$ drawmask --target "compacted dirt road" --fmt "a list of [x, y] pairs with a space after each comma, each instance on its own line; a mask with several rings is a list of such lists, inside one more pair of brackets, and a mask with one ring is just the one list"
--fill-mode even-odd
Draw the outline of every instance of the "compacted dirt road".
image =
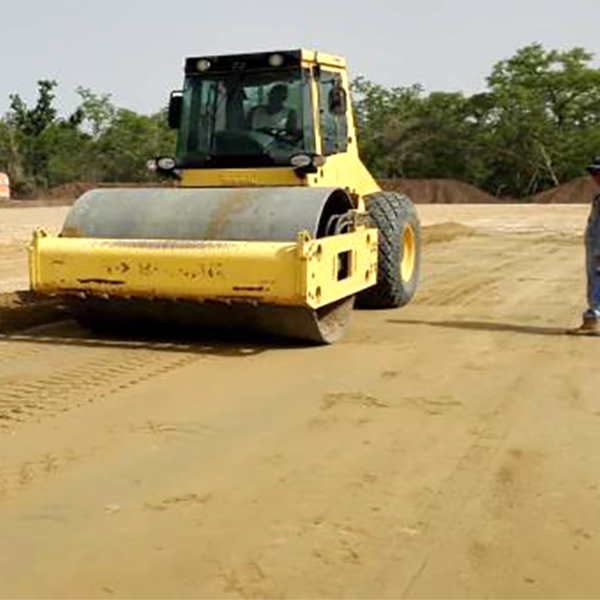
[[[600, 593], [600, 394], [600, 339], [565, 337], [563, 329], [578, 323], [584, 290], [581, 236], [587, 207], [420, 206], [426, 241], [421, 289], [411, 306], [395, 311], [355, 312], [346, 339], [332, 347], [304, 348], [259, 343], [99, 340], [69, 321], [0, 337], [0, 597], [75, 598], [358, 598], [523, 598], [598, 597]], [[26, 281], [19, 239], [4, 243], [3, 281]], [[28, 225], [57, 219], [57, 208], [45, 214], [29, 208]], [[18, 217], [0, 209], [0, 228]]]

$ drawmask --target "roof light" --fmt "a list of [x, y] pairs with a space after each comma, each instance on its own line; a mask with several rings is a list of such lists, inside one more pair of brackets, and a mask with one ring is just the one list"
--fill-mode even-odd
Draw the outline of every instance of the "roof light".
[[196, 63], [196, 67], [198, 71], [203, 72], [204, 72], [211, 68], [211, 64], [210, 60], [203, 58], [204, 59], [199, 59]]
[[284, 62], [284, 58], [283, 55], [279, 54], [274, 54], [269, 57], [269, 62], [270, 66], [277, 68], [282, 66]]

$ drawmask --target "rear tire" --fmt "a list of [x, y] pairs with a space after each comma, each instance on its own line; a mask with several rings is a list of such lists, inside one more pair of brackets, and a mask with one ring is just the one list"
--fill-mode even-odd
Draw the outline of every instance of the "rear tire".
[[357, 296], [356, 304], [358, 308], [396, 308], [408, 304], [417, 290], [420, 274], [421, 252], [421, 231], [419, 219], [414, 205], [410, 199], [400, 193], [381, 191], [365, 197], [367, 211], [373, 223], [379, 229], [378, 242], [379, 246], [377, 283], [372, 287], [360, 292]]

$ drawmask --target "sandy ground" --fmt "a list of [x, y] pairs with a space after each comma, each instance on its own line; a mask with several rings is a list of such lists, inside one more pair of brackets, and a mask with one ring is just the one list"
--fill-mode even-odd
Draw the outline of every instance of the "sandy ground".
[[[576, 323], [584, 300], [581, 237], [586, 207], [418, 207], [427, 228], [422, 284], [416, 300], [403, 310], [355, 312], [347, 338], [332, 347], [302, 348], [239, 344], [110, 342], [93, 339], [71, 322], [0, 338], [0, 597], [189, 598], [592, 598], [600, 596], [600, 377], [597, 366], [599, 340], [565, 337], [562, 329]], [[56, 222], [57, 209], [24, 214], [0, 212], [2, 232]], [[11, 266], [7, 258], [1, 275], [23, 281], [22, 264]]]
[[26, 289], [28, 284], [27, 275], [27, 262], [26, 247], [31, 238], [34, 228], [42, 227], [56, 234], [60, 229], [69, 207], [49, 207], [47, 208], [0, 208], [0, 292], [5, 292], [17, 289]]

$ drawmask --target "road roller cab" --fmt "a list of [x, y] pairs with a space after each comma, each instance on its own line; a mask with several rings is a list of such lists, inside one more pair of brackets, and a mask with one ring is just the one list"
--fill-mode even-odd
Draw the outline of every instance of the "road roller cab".
[[193, 57], [185, 60], [185, 77], [183, 91], [172, 93], [169, 109], [169, 124], [179, 132], [175, 158], [163, 157], [156, 162], [159, 172], [178, 177], [182, 187], [242, 187], [271, 186], [340, 187], [361, 195], [379, 190], [378, 186], [359, 159], [344, 58], [304, 50], [295, 51], [212, 57]]
[[173, 187], [92, 190], [80, 197], [69, 212], [58, 237], [36, 230], [30, 252], [30, 287], [38, 293], [65, 296], [79, 321], [94, 327], [185, 323], [186, 327], [261, 331], [322, 343], [333, 342], [342, 336], [352, 308], [391, 308], [405, 305], [414, 295], [418, 282], [420, 259], [420, 225], [412, 201], [398, 193], [383, 192], [360, 160], [344, 59], [306, 50], [219, 56], [199, 56], [186, 59], [183, 91], [171, 93], [168, 124], [178, 131], [175, 155], [152, 159], [148, 166], [177, 184]]

